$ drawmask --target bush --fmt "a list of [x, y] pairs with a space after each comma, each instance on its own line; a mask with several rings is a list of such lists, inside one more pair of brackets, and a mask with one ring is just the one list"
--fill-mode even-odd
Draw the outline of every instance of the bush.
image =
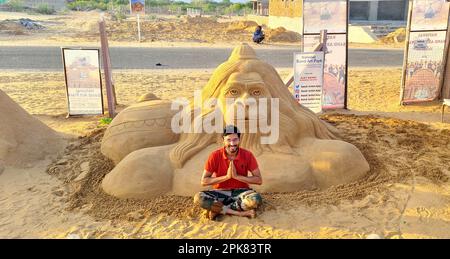
[[112, 20], [118, 21], [122, 21], [126, 19], [126, 15], [124, 13], [120, 12], [116, 11], [118, 12], [113, 12], [111, 15]]
[[99, 122], [99, 123], [101, 126], [105, 125], [109, 125], [112, 121], [112, 118], [106, 117], [102, 118], [101, 118]]
[[36, 12], [37, 12], [41, 14], [49, 14], [47, 15], [54, 14], [56, 12], [54, 8], [52, 7], [54, 6], [50, 6], [47, 4], [41, 4], [37, 6]]
[[8, 5], [11, 9], [12, 11], [19, 12], [23, 11], [25, 9], [24, 4], [22, 0], [10, 0], [8, 3]]
[[79, 1], [74, 1], [67, 4], [67, 7], [72, 10], [79, 11], [87, 11], [92, 10], [99, 9], [103, 11], [107, 10], [108, 5], [107, 2], [101, 2], [103, 1], [98, 2], [94, 0], [81, 0]]

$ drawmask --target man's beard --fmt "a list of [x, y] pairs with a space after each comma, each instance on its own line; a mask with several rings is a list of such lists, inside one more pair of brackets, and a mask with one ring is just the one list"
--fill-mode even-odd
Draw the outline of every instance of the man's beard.
[[227, 147], [226, 145], [226, 150], [228, 155], [233, 155], [237, 154], [237, 153], [239, 149], [239, 145], [228, 145]]

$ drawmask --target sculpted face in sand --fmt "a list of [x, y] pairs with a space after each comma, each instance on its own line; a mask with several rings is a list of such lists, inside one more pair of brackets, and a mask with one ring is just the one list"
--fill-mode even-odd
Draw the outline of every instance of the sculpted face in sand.
[[[369, 169], [369, 165], [361, 153], [355, 146], [337, 139], [334, 128], [317, 118], [315, 114], [297, 103], [273, 67], [257, 58], [254, 50], [245, 43], [234, 49], [230, 58], [216, 69], [206, 86], [202, 90], [202, 100], [215, 97], [221, 103], [222, 123], [244, 125], [240, 146], [251, 151], [256, 155], [261, 171], [264, 175], [264, 185], [255, 187], [258, 192], [284, 192], [325, 188], [354, 181], [364, 176]], [[209, 154], [220, 147], [220, 133], [186, 133], [176, 134], [170, 131], [171, 120], [177, 111], [170, 110], [170, 101], [150, 100], [141, 102], [124, 110], [115, 118], [106, 132], [102, 144], [102, 152], [116, 163], [116, 167], [106, 176], [102, 183], [104, 191], [112, 195], [123, 198], [150, 198], [165, 194], [173, 194], [191, 196], [202, 190], [200, 183], [201, 174]], [[257, 117], [257, 124], [264, 123], [279, 126], [275, 143], [267, 144], [261, 140], [274, 132], [252, 131], [246, 130], [255, 118], [248, 115], [249, 102], [261, 103], [266, 97], [278, 100], [279, 109], [273, 110], [269, 108], [263, 117]], [[214, 120], [215, 110], [207, 106], [195, 107], [199, 105], [191, 101], [191, 119]], [[245, 116], [237, 117], [232, 111], [240, 108], [245, 110]], [[223, 104], [232, 98], [231, 106]], [[196, 108], [200, 109], [200, 113], [193, 112]], [[278, 124], [273, 118], [279, 119]]]

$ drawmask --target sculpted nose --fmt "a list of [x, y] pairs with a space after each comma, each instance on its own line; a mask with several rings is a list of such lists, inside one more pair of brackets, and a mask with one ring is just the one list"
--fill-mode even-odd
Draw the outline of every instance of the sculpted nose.
[[249, 94], [246, 92], [240, 96], [236, 101], [236, 104], [244, 106], [244, 107], [248, 105], [249, 103], [248, 98], [249, 100]]

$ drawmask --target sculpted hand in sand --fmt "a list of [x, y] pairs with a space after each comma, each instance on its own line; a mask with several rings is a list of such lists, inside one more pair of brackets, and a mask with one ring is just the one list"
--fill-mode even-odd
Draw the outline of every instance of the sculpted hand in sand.
[[[231, 97], [234, 101], [221, 107], [223, 121], [217, 123], [237, 125], [242, 132], [239, 146], [252, 152], [258, 160], [258, 166], [264, 173], [264, 185], [256, 186], [255, 190], [259, 192], [286, 192], [302, 190], [323, 189], [335, 185], [352, 182], [364, 176], [369, 169], [369, 165], [361, 153], [355, 146], [337, 139], [335, 129], [322, 121], [313, 113], [299, 104], [285, 86], [274, 68], [256, 57], [254, 50], [244, 43], [234, 49], [229, 59], [218, 67], [201, 93], [202, 100], [214, 98], [223, 104]], [[223, 141], [221, 132], [211, 133], [195, 131], [176, 133], [171, 129], [171, 123], [176, 111], [171, 110], [171, 103], [163, 100], [148, 100], [129, 107], [120, 113], [113, 121], [105, 133], [102, 145], [102, 153], [113, 160], [117, 165], [105, 178], [102, 183], [104, 191], [115, 196], [125, 198], [150, 198], [165, 194], [191, 196], [203, 190], [198, 184], [200, 177], [199, 173], [210, 153], [218, 149]], [[250, 126], [254, 121], [252, 117], [247, 117], [247, 107], [251, 101], [260, 104], [263, 97], [278, 101], [279, 108], [266, 113], [266, 117], [257, 116], [258, 131], [251, 131]], [[200, 106], [193, 101], [190, 104], [192, 128], [196, 120], [205, 121], [215, 121], [217, 110], [206, 106]], [[277, 132], [275, 141], [263, 141], [271, 132], [263, 132], [259, 124], [266, 123], [275, 124], [273, 118], [279, 119], [279, 125], [273, 127]], [[244, 118], [235, 115], [230, 110], [244, 108]]]

